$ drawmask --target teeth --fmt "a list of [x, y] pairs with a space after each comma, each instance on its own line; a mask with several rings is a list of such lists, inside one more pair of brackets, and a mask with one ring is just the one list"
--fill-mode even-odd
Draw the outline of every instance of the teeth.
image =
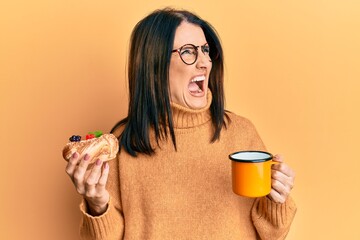
[[204, 81], [205, 80], [205, 76], [200, 76], [196, 77], [190, 81], [193, 82]]

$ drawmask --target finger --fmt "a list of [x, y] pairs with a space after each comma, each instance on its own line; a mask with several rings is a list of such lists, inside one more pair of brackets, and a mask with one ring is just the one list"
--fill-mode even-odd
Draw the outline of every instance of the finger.
[[91, 170], [90, 174], [89, 175], [86, 179], [86, 185], [92, 186], [90, 185], [96, 185], [98, 183], [101, 173], [102, 161], [99, 159], [97, 159]]
[[271, 171], [271, 177], [274, 179], [280, 180], [284, 182], [285, 181], [287, 181], [291, 179], [292, 178], [285, 173], [279, 170], [273, 169]]
[[109, 173], [109, 165], [106, 161], [103, 165], [102, 173], [100, 178], [99, 179], [97, 186], [97, 187], [99, 190], [100, 191], [104, 190], [106, 185]]
[[276, 164], [272, 165], [272, 169], [278, 170], [284, 173], [288, 176], [291, 177], [295, 177], [295, 173], [284, 161], [284, 157], [282, 155], [278, 154], [276, 154], [273, 159], [275, 162], [279, 162], [281, 164]]
[[91, 172], [85, 181], [85, 192], [86, 197], [94, 197], [96, 193], [96, 186], [98, 183], [99, 179], [101, 175], [102, 161], [99, 159], [97, 159], [93, 167], [92, 168]]
[[78, 165], [78, 168], [81, 169], [85, 172], [87, 169], [91, 161], [89, 160], [91, 160], [91, 156], [90, 155], [86, 153], [81, 160]]
[[273, 160], [277, 162], [284, 162], [284, 157], [282, 155], [278, 154], [274, 155], [274, 156]]
[[271, 174], [271, 178], [274, 180], [276, 180], [282, 183], [287, 189], [291, 190], [293, 188], [294, 182], [294, 178], [288, 176], [282, 172], [276, 170], [272, 170]]
[[271, 190], [268, 196], [269, 196], [269, 198], [273, 201], [277, 203], [284, 203], [286, 199], [287, 198], [284, 198], [280, 193], [279, 194], [276, 190], [272, 189]]
[[76, 151], [74, 154], [72, 154], [71, 158], [69, 160], [65, 169], [66, 173], [70, 176], [71, 179], [73, 179], [73, 175], [77, 165], [79, 161], [80, 160], [79, 155]]
[[286, 175], [286, 176], [294, 178], [295, 177], [295, 173], [287, 164], [282, 162], [282, 163], [272, 165], [272, 170], [275, 170], [280, 172]]
[[87, 170], [87, 168], [89, 164], [90, 156], [87, 154], [84, 155], [84, 156], [77, 167], [74, 173], [73, 178], [74, 183], [77, 189], [78, 193], [83, 194], [84, 194], [84, 177]]
[[280, 181], [275, 179], [272, 179], [272, 189], [279, 193], [282, 197], [283, 196], [287, 197], [289, 195], [290, 191], [291, 190], [289, 185], [287, 185]]

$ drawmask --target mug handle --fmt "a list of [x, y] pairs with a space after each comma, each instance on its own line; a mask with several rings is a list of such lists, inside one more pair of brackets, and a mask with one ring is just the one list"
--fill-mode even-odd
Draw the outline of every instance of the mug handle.
[[282, 162], [276, 162], [278, 161], [271, 160], [271, 164], [270, 162], [271, 165], [280, 164]]

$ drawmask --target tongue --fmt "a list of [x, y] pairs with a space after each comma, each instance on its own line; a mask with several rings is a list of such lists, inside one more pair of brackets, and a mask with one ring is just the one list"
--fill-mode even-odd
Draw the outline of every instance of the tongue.
[[199, 92], [197, 91], [200, 90], [201, 90], [198, 85], [194, 82], [191, 82], [188, 86], [190, 92], [195, 93]]

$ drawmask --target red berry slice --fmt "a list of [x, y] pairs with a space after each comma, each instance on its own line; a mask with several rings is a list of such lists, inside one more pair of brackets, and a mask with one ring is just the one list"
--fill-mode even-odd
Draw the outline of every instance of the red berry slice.
[[86, 136], [86, 140], [88, 140], [96, 137], [95, 136], [94, 134], [89, 134], [87, 135]]

